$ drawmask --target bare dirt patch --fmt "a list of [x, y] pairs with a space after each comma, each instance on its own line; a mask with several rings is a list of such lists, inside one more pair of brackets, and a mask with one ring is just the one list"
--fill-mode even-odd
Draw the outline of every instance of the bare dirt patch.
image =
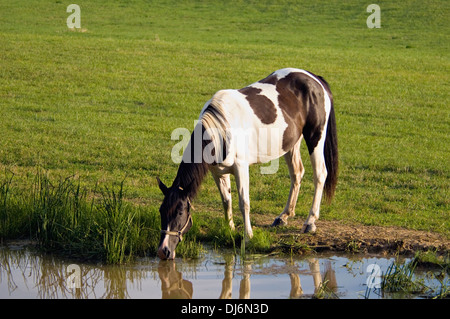
[[[290, 218], [288, 226], [279, 228], [277, 232], [278, 242], [279, 248], [293, 250], [299, 253], [303, 250], [307, 251], [310, 249], [318, 252], [329, 251], [366, 252], [388, 254], [396, 253], [404, 255], [413, 254], [417, 251], [433, 250], [440, 254], [448, 254], [450, 251], [450, 240], [441, 234], [430, 232], [406, 229], [398, 227], [353, 225], [345, 224], [338, 221], [326, 221], [320, 220], [316, 222], [317, 229], [314, 234], [300, 234], [300, 230], [304, 221], [299, 218]], [[269, 227], [271, 220], [266, 220], [260, 214], [255, 220], [255, 226], [264, 227]]]

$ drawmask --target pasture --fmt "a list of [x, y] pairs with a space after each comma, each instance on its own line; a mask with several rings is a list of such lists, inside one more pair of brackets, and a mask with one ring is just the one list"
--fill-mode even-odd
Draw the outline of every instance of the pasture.
[[[175, 128], [192, 129], [203, 105], [218, 89], [241, 88], [283, 67], [301, 68], [322, 76], [328, 81], [334, 96], [339, 145], [340, 169], [336, 196], [330, 205], [322, 204], [320, 220], [340, 225], [390, 227], [430, 232], [447, 241], [450, 236], [450, 110], [449, 106], [450, 60], [450, 30], [448, 5], [443, 1], [380, 1], [381, 28], [368, 28], [366, 24], [368, 2], [240, 1], [119, 1], [106, 4], [101, 1], [78, 1], [81, 11], [81, 28], [71, 30], [66, 25], [68, 1], [9, 1], [1, 0], [0, 5], [0, 151], [1, 185], [9, 185], [9, 192], [1, 198], [23, 208], [27, 198], [32, 196], [36, 178], [44, 171], [47, 179], [55, 182], [74, 175], [75, 184], [86, 190], [86, 203], [96, 198], [112, 201], [119, 194], [106, 191], [100, 196], [98, 190], [117, 189], [124, 179], [124, 193], [120, 192], [120, 199], [139, 211], [139, 225], [147, 225], [146, 216], [156, 215], [163, 197], [156, 183], [156, 175], [170, 185], [179, 166], [171, 161], [171, 151], [177, 141], [170, 138]], [[283, 235], [283, 231], [265, 227], [283, 210], [289, 191], [289, 173], [282, 158], [277, 174], [261, 175], [258, 165], [250, 168], [251, 217], [256, 237], [262, 240]], [[194, 203], [197, 238], [221, 229], [212, 229], [223, 216], [219, 193], [212, 178], [207, 176]], [[312, 173], [307, 150], [303, 143], [302, 156], [306, 169], [296, 209], [295, 225], [301, 225], [310, 209], [313, 190]], [[15, 224], [11, 203], [0, 209], [0, 239], [27, 238], [37, 231]], [[240, 231], [242, 224], [235, 187], [232, 180], [235, 220]], [[287, 226], [287, 232], [294, 233], [299, 227]]]

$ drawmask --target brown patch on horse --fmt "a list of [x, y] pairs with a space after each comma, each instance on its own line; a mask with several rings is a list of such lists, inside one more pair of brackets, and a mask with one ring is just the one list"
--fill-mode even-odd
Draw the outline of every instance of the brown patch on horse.
[[270, 84], [275, 85], [276, 85], [278, 81], [278, 77], [273, 72], [272, 74], [263, 79], [257, 82], [262, 83]]
[[276, 87], [279, 94], [278, 98], [279, 106], [283, 113], [285, 120], [288, 125], [283, 135], [283, 150], [289, 151], [298, 140], [303, 133], [310, 155], [319, 142], [326, 119], [323, 90], [319, 83], [309, 76], [303, 73], [297, 72], [293, 72], [278, 81]]
[[263, 90], [249, 86], [238, 90], [238, 91], [246, 96], [246, 98], [254, 112], [256, 116], [260, 119], [262, 123], [266, 124], [270, 124], [275, 122], [277, 114], [276, 115], [276, 110], [275, 106], [271, 100], [265, 96], [259, 94]]

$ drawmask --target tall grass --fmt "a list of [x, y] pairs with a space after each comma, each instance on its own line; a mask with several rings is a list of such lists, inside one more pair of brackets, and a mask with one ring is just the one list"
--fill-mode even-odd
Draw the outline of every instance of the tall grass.
[[445, 277], [446, 269], [444, 269], [438, 274], [431, 272], [427, 274], [431, 279], [435, 279], [440, 285], [437, 287], [432, 287], [428, 284], [426, 284], [424, 278], [415, 276], [415, 274], [418, 264], [418, 259], [416, 258], [411, 261], [402, 263], [395, 261], [389, 266], [383, 277], [381, 284], [381, 290], [385, 293], [418, 294], [423, 297], [428, 298], [433, 298], [437, 299], [444, 298], [448, 298], [450, 293], [448, 276]]
[[138, 238], [140, 227], [134, 223], [136, 212], [127, 208], [124, 204], [123, 199], [123, 185], [124, 181], [120, 182], [119, 192], [117, 193], [113, 190], [109, 190], [106, 187], [106, 191], [102, 193], [102, 205], [99, 206], [99, 211], [104, 222], [99, 225], [99, 230], [103, 238], [103, 244], [105, 249], [108, 253], [106, 259], [108, 263], [123, 262], [125, 258], [130, 257], [133, 251], [133, 238]]
[[388, 268], [386, 273], [383, 278], [381, 285], [382, 290], [386, 292], [411, 292], [409, 293], [423, 292], [423, 284], [413, 279], [415, 269], [416, 267], [416, 263], [405, 263], [393, 262]]
[[0, 239], [2, 238], [1, 233], [8, 236], [15, 232], [12, 226], [13, 225], [12, 218], [12, 212], [9, 208], [10, 194], [10, 188], [14, 174], [5, 170], [5, 175], [3, 180], [0, 184]]
[[[34, 240], [40, 248], [46, 251], [55, 252], [77, 258], [99, 260], [109, 263], [121, 263], [126, 262], [138, 255], [155, 255], [159, 241], [160, 218], [158, 211], [153, 209], [134, 205], [124, 200], [124, 180], [117, 186], [91, 190], [82, 187], [80, 180], [73, 176], [53, 181], [49, 177], [43, 170], [38, 170], [29, 188], [19, 189], [13, 184], [14, 174], [6, 171], [0, 185], [0, 240], [26, 238]], [[188, 257], [197, 257], [203, 249], [199, 243], [187, 236], [186, 241], [181, 247], [181, 256]]]

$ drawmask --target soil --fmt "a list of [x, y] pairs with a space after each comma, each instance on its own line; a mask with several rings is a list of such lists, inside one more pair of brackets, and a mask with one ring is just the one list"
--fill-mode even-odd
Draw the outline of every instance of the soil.
[[[293, 250], [297, 253], [302, 253], [312, 250], [317, 252], [330, 251], [362, 252], [369, 253], [394, 254], [411, 255], [418, 251], [432, 250], [441, 255], [446, 255], [450, 253], [450, 240], [443, 235], [431, 232], [405, 229], [398, 227], [353, 225], [345, 224], [338, 221], [326, 221], [320, 220], [316, 221], [317, 231], [312, 234], [300, 234], [303, 222], [302, 218], [291, 218], [288, 222], [288, 226], [279, 228], [277, 232], [278, 241], [277, 245], [284, 250]], [[254, 225], [265, 228], [273, 222], [267, 218], [260, 214], [255, 220]]]

